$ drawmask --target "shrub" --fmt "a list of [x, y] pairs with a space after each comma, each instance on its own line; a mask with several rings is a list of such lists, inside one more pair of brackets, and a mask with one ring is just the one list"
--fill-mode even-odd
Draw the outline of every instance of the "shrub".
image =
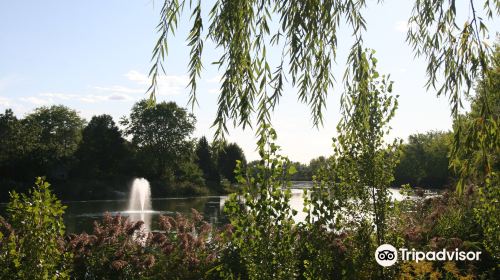
[[236, 170], [236, 178], [241, 185], [237, 193], [230, 195], [225, 207], [234, 230], [230, 241], [234, 249], [230, 252], [239, 254], [243, 269], [239, 267], [235, 268], [223, 264], [219, 269], [223, 277], [242, 278], [238, 271], [246, 272], [249, 279], [294, 279], [297, 273], [296, 238], [293, 216], [296, 211], [291, 209], [289, 203], [291, 196], [289, 176], [294, 173], [289, 160], [276, 154], [279, 147], [272, 142], [277, 138], [275, 132], [271, 127], [266, 126], [262, 128], [263, 139], [270, 139], [259, 143], [259, 152], [262, 160], [254, 167], [257, 171], [248, 170], [244, 174], [242, 166], [242, 162], [238, 162]]
[[215, 266], [218, 259], [220, 250], [218, 233], [213, 232], [211, 227], [196, 210], [192, 210], [192, 220], [178, 213], [175, 217], [159, 216], [159, 231], [145, 232], [142, 222], [131, 222], [123, 217], [106, 214], [101, 223], [95, 222], [93, 235], [85, 234], [69, 236], [68, 248], [74, 255], [74, 278], [79, 279], [204, 279], [211, 268]]
[[41, 178], [37, 178], [35, 187], [29, 191], [29, 195], [12, 192], [10, 196], [11, 200], [7, 206], [7, 210], [10, 226], [4, 219], [0, 218], [0, 260], [0, 279], [69, 279], [70, 272], [71, 254], [64, 251], [64, 238], [65, 228], [62, 216], [65, 208], [50, 190], [50, 185]]
[[137, 240], [141, 240], [146, 237], [145, 233], [140, 231], [143, 222], [132, 223], [127, 220], [119, 216], [112, 217], [109, 213], [105, 215], [101, 223], [94, 221], [94, 231], [92, 235], [85, 234], [71, 235], [68, 237], [67, 250], [73, 253], [74, 257], [73, 265], [74, 269], [73, 277], [77, 279], [137, 279], [145, 274], [145, 270], [149, 268], [154, 261], [151, 257], [151, 254], [147, 254]]

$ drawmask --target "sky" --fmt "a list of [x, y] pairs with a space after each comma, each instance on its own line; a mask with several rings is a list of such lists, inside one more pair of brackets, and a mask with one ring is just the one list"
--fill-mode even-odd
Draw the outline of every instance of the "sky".
[[[0, 112], [11, 107], [18, 117], [23, 117], [37, 107], [63, 104], [78, 111], [88, 122], [93, 115], [111, 114], [117, 123], [121, 117], [128, 115], [133, 104], [139, 100], [148, 97], [145, 93], [149, 83], [147, 75], [150, 65], [151, 52], [157, 37], [155, 29], [159, 18], [160, 1], [146, 0], [97, 0], [75, 1], [52, 0], [42, 1], [11, 1], [1, 0], [0, 5]], [[399, 95], [399, 107], [391, 124], [392, 130], [388, 140], [396, 137], [405, 139], [411, 134], [435, 130], [449, 130], [452, 124], [447, 97], [437, 98], [434, 91], [425, 89], [425, 61], [415, 57], [405, 41], [407, 27], [406, 22], [410, 15], [413, 1], [387, 0], [380, 4], [371, 3], [365, 11], [368, 29], [365, 35], [365, 46], [375, 49], [380, 73], [390, 74], [394, 83], [393, 92]], [[337, 64], [331, 68], [338, 82], [329, 93], [323, 127], [314, 128], [307, 105], [299, 102], [295, 89], [287, 84], [279, 106], [273, 114], [273, 122], [278, 134], [278, 143], [282, 148], [282, 153], [294, 161], [308, 162], [318, 156], [332, 154], [331, 140], [336, 134], [336, 125], [340, 118], [339, 98], [342, 92], [342, 74], [345, 67], [346, 55], [352, 39], [347, 27], [339, 32], [339, 50]], [[166, 61], [167, 75], [161, 78], [158, 101], [174, 101], [181, 106], [187, 106], [189, 92], [187, 70], [189, 51], [185, 40], [190, 27], [189, 14], [185, 13], [179, 24], [179, 29], [169, 44], [169, 56]], [[207, 41], [204, 50], [204, 69], [199, 83], [198, 96], [199, 105], [192, 111], [197, 119], [194, 137], [206, 136], [211, 140], [215, 131], [211, 126], [215, 116], [221, 73], [212, 64], [222, 53]], [[248, 160], [257, 159], [255, 133], [250, 129], [231, 128], [228, 140], [236, 142], [243, 148]], [[214, 1], [204, 1], [203, 10], [204, 17]], [[498, 29], [489, 30], [493, 34], [499, 31], [500, 21], [496, 20], [491, 26]], [[278, 51], [270, 53], [271, 58], [280, 55]]]

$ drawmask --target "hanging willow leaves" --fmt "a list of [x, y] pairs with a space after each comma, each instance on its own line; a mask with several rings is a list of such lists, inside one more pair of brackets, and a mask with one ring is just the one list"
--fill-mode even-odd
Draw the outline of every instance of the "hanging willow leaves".
[[[319, 126], [322, 122], [322, 115], [328, 90], [333, 87], [332, 64], [336, 60], [337, 48], [337, 35], [342, 23], [347, 23], [341, 27], [349, 29], [355, 39], [350, 52], [359, 48], [363, 41], [362, 34], [367, 28], [363, 13], [366, 4], [366, 0], [322, 0], [310, 1], [288, 0], [277, 1], [265, 0], [219, 0], [214, 2], [208, 16], [209, 29], [204, 33], [200, 0], [193, 4], [193, 0], [186, 5], [186, 0], [165, 0], [160, 13], [160, 22], [158, 26], [159, 38], [153, 50], [152, 66], [149, 74], [151, 79], [150, 98], [154, 102], [158, 88], [158, 77], [164, 69], [164, 59], [168, 52], [168, 36], [176, 30], [178, 21], [185, 6], [189, 7], [193, 23], [187, 40], [190, 47], [189, 73], [190, 105], [196, 104], [197, 83], [202, 67], [201, 61], [204, 36], [222, 50], [222, 56], [216, 61], [223, 73], [221, 90], [218, 101], [218, 108], [214, 124], [217, 136], [223, 136], [227, 129], [226, 122], [231, 119], [234, 125], [250, 126], [252, 113], [257, 112], [257, 121], [260, 123], [269, 117], [269, 111], [273, 111], [283, 92], [284, 81], [289, 79], [298, 90], [298, 99], [310, 106], [313, 123]], [[490, 19], [500, 14], [500, 0], [471, 1], [435, 0], [417, 0], [408, 23], [407, 41], [414, 48], [416, 56], [423, 56], [427, 61], [427, 88], [437, 88], [437, 94], [449, 96], [453, 116], [457, 116], [461, 106], [463, 89], [468, 93], [475, 79], [487, 65], [490, 49], [485, 40], [488, 36], [487, 24], [484, 18]], [[280, 62], [272, 67], [268, 62], [267, 52], [283, 53]], [[466, 21], [461, 23], [457, 21], [457, 11], [468, 11]], [[360, 66], [348, 62], [346, 72]]]
[[[216, 62], [223, 75], [216, 116], [213, 124], [216, 128], [216, 137], [224, 137], [229, 120], [236, 126], [251, 126], [254, 112], [258, 124], [257, 135], [261, 134], [259, 129], [263, 124], [271, 122], [270, 114], [279, 102], [285, 82], [289, 81], [298, 91], [298, 100], [309, 105], [313, 123], [317, 126], [322, 124], [327, 93], [333, 88], [334, 81], [332, 65], [336, 60], [337, 50], [337, 35], [340, 28], [348, 29], [354, 38], [346, 68], [346, 75], [363, 66], [355, 58], [363, 47], [363, 33], [368, 29], [363, 14], [366, 7], [366, 0], [318, 0], [312, 1], [290, 0], [275, 1], [267, 0], [218, 0], [214, 2], [207, 19], [202, 18], [201, 0], [194, 4], [192, 0], [186, 6], [186, 0], [165, 0], [161, 10], [158, 28], [159, 38], [153, 50], [152, 65], [150, 72], [151, 84], [148, 90], [151, 102], [156, 100], [159, 74], [165, 73], [164, 60], [168, 53], [168, 36], [174, 33], [185, 6], [189, 7], [193, 24], [187, 39], [190, 49], [189, 72], [190, 102], [193, 107], [197, 102], [197, 81], [202, 69], [202, 53], [204, 41], [211, 40], [223, 53]], [[416, 0], [408, 24], [407, 41], [417, 56], [423, 57], [427, 63], [427, 88], [436, 90], [438, 96], [444, 95], [449, 98], [452, 116], [458, 119], [464, 96], [468, 96], [474, 83], [487, 69], [491, 55], [491, 49], [487, 42], [489, 32], [487, 22], [500, 14], [500, 0], [466, 1], [444, 0]], [[462, 133], [459, 128], [455, 136], [453, 158], [459, 154]], [[269, 52], [281, 53], [281, 59], [275, 66], [268, 63]], [[203, 21], [208, 21], [209, 29], [203, 30]]]
[[[334, 79], [331, 69], [336, 57], [337, 45], [337, 31], [343, 21], [356, 38], [355, 48], [362, 42], [362, 33], [367, 27], [361, 11], [366, 5], [365, 0], [336, 1], [332, 0], [316, 1], [298, 1], [242, 0], [215, 1], [209, 13], [208, 30], [204, 34], [201, 1], [187, 5], [185, 0], [165, 0], [160, 13], [160, 22], [158, 26], [159, 38], [153, 50], [152, 66], [150, 71], [151, 85], [148, 90], [151, 101], [155, 101], [158, 89], [158, 79], [160, 74], [165, 72], [164, 59], [168, 52], [168, 37], [174, 31], [185, 7], [189, 7], [193, 24], [187, 40], [190, 47], [189, 73], [190, 101], [192, 106], [196, 104], [197, 84], [202, 68], [201, 60], [204, 40], [211, 40], [223, 53], [215, 63], [223, 73], [221, 89], [218, 100], [218, 108], [214, 122], [216, 129], [216, 136], [223, 136], [227, 131], [227, 122], [244, 127], [252, 125], [252, 116], [255, 112], [258, 124], [270, 123], [270, 113], [279, 102], [286, 81], [290, 80], [293, 86], [297, 87], [299, 100], [310, 105], [313, 123], [317, 126], [321, 124], [327, 93], [333, 86]], [[281, 53], [281, 60], [275, 65], [270, 65], [267, 53], [271, 51]]]
[[[455, 121], [459, 122], [462, 105], [463, 95], [470, 97], [470, 91], [475, 81], [488, 71], [491, 58], [491, 48], [488, 44], [488, 38], [489, 34], [485, 19], [491, 19], [496, 15], [500, 15], [500, 1], [483, 1], [482, 7], [478, 1], [430, 0], [419, 0], [415, 2], [412, 14], [408, 22], [409, 29], [407, 35], [407, 40], [414, 50], [416, 55], [425, 57], [427, 61], [427, 88], [437, 89], [437, 96], [447, 95], [450, 103], [452, 116]], [[473, 142], [482, 142], [480, 135], [474, 132], [464, 139], [463, 125], [456, 125], [455, 130], [454, 141], [451, 156], [451, 166], [458, 170], [460, 178], [457, 185], [457, 190], [462, 193], [464, 186], [464, 181], [471, 176], [467, 163], [460, 160], [461, 155], [465, 153], [468, 146], [474, 145]], [[457, 20], [457, 11], [469, 11], [463, 23]], [[475, 131], [482, 130], [480, 123], [468, 129]], [[483, 153], [487, 152], [486, 147], [481, 147]], [[481, 16], [480, 9], [485, 13], [485, 17]], [[493, 138], [486, 141], [497, 140]], [[492, 133], [482, 133], [487, 135]]]

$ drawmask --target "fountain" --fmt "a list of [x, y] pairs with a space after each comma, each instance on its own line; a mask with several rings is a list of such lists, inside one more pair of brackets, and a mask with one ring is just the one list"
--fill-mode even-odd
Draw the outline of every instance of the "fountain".
[[129, 201], [128, 211], [139, 211], [143, 212], [144, 211], [151, 210], [151, 195], [149, 182], [143, 178], [135, 178], [132, 184]]
[[142, 178], [137, 178], [132, 182], [131, 189], [129, 199], [128, 209], [124, 212], [128, 214], [131, 221], [137, 221], [142, 220], [144, 223], [144, 228], [149, 231], [153, 212], [151, 205], [151, 195], [150, 184], [146, 179]]

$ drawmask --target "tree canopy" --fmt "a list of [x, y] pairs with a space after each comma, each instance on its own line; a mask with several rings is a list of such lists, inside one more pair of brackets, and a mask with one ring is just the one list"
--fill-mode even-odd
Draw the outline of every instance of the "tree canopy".
[[221, 176], [226, 179], [233, 183], [237, 183], [236, 179], [235, 170], [237, 165], [237, 161], [241, 162], [244, 166], [246, 163], [246, 159], [243, 150], [235, 143], [228, 143], [224, 142], [217, 152], [217, 166]]
[[93, 178], [98, 177], [98, 178], [113, 177], [120, 173], [121, 169], [126, 161], [130, 158], [130, 152], [125, 139], [123, 139], [120, 131], [110, 115], [100, 115], [98, 116], [93, 116], [87, 126], [83, 129], [82, 136], [82, 141], [76, 153], [79, 163], [79, 171], [89, 177]]
[[152, 106], [144, 99], [134, 105], [130, 114], [130, 118], [123, 120], [122, 124], [126, 126], [125, 134], [132, 136], [132, 144], [136, 146], [140, 154], [139, 156], [147, 159], [148, 164], [147, 168], [157, 177], [169, 176], [169, 172], [174, 172], [179, 165], [178, 162], [190, 157], [192, 153], [191, 133], [194, 131], [195, 119], [194, 115], [190, 114], [184, 109], [179, 107], [173, 102], [162, 102]]
[[[110, 115], [93, 116], [87, 125], [76, 111], [63, 106], [40, 107], [22, 118], [15, 117], [13, 110], [8, 109], [0, 115], [0, 184], [9, 186], [0, 190], [0, 201], [7, 199], [9, 190], [24, 191], [27, 182], [37, 176], [45, 176], [53, 182], [56, 193], [66, 199], [90, 199], [123, 198], [132, 178], [137, 177], [145, 177], [152, 182], [153, 195], [205, 194], [210, 191], [216, 193], [224, 191], [220, 185], [219, 172], [216, 167], [216, 159], [210, 146], [206, 147], [211, 157], [209, 164], [214, 173], [204, 178], [201, 168], [207, 167], [200, 162], [196, 162], [195, 145], [192, 135], [195, 118], [185, 110], [174, 103], [162, 103], [153, 108], [148, 106], [144, 100], [136, 104], [129, 120], [125, 120], [125, 134], [119, 129]], [[123, 136], [128, 132], [132, 143]], [[205, 188], [207, 181], [210, 181], [209, 189]]]
[[202, 170], [204, 174], [204, 178], [208, 181], [213, 181], [217, 182], [221, 180], [218, 172], [214, 153], [212, 148], [208, 142], [205, 136], [202, 136], [198, 141], [195, 152], [197, 157], [197, 164]]
[[449, 180], [452, 175], [449, 171], [449, 156], [452, 139], [451, 133], [447, 132], [431, 131], [431, 132], [415, 134], [408, 137], [408, 142], [402, 145], [402, 153], [400, 161], [396, 167], [395, 172], [395, 185], [400, 186], [404, 184], [409, 184], [413, 187], [436, 188], [440, 188], [445, 186], [449, 183]]

